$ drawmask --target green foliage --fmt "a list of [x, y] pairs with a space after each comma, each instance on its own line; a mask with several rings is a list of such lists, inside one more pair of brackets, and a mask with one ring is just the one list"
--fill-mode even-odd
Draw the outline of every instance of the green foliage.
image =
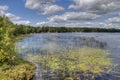
[[[15, 45], [14, 44], [18, 36], [15, 35], [16, 29], [17, 29], [13, 23], [11, 23], [7, 17], [3, 16], [4, 17], [0, 17], [0, 80], [29, 80], [34, 74], [35, 65], [20, 58], [16, 56], [15, 47]], [[17, 32], [16, 34], [18, 34]]]
[[30, 80], [34, 74], [35, 65], [29, 62], [25, 61], [22, 59], [18, 57], [16, 59], [17, 65], [12, 66], [5, 64], [0, 67], [0, 80]]
[[[111, 59], [107, 57], [108, 53], [107, 51], [99, 49], [85, 47], [83, 48], [75, 48], [75, 49], [70, 51], [67, 53], [57, 53], [59, 54], [55, 53], [46, 55], [36, 56], [33, 57], [32, 55], [33, 60], [39, 60], [39, 62], [43, 65], [48, 67], [54, 71], [52, 72], [57, 71], [59, 71], [63, 73], [64, 74], [66, 75], [64, 76], [70, 76], [74, 77], [77, 75], [81, 76], [88, 76], [86, 77], [90, 76], [89, 79], [92, 80], [93, 80], [95, 76], [99, 76], [103, 74], [101, 73], [109, 73], [112, 69], [113, 64], [112, 63]], [[76, 75], [72, 75], [75, 74], [76, 74]]]
[[1, 55], [0, 60], [0, 65], [2, 65], [4, 63], [12, 64], [12, 60], [14, 59], [15, 50], [14, 49], [14, 44], [12, 43], [12, 39], [11, 38], [13, 37], [12, 33], [14, 30], [15, 29], [11, 26], [14, 25], [8, 20], [9, 19], [5, 17], [1, 18], [0, 16], [0, 21], [1, 19], [0, 24], [0, 57]]

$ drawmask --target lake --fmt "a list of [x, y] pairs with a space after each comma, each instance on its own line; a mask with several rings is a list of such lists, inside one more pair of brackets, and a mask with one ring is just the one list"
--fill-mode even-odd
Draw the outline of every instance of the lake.
[[32, 58], [28, 56], [29, 54], [36, 55], [42, 55], [51, 53], [56, 52], [54, 53], [65, 52], [67, 49], [68, 51], [75, 47], [81, 47], [85, 46], [93, 48], [97, 48], [105, 50], [108, 50], [110, 54], [109, 55], [110, 58], [112, 58], [113, 62], [118, 65], [117, 66], [115, 69], [115, 72], [114, 72], [109, 75], [104, 76], [104, 78], [96, 78], [96, 80], [120, 80], [120, 33], [42, 33], [40, 34], [31, 34], [27, 37], [23, 39], [18, 41], [16, 45], [16, 49], [18, 50], [19, 57], [20, 56], [26, 59], [27, 60], [34, 62], [37, 66], [37, 69], [35, 71], [35, 76], [34, 80], [49, 80], [49, 78], [43, 78], [42, 67], [37, 60], [35, 61], [31, 59]]

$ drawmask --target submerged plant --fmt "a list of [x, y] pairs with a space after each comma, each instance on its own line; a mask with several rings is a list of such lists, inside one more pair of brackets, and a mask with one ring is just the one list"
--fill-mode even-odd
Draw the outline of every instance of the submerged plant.
[[[43, 64], [41, 65], [48, 67], [46, 68], [50, 68], [53, 72], [58, 72], [58, 73], [63, 75], [59, 77], [71, 77], [75, 79], [81, 80], [83, 79], [94, 80], [96, 76], [100, 76], [104, 73], [109, 73], [112, 69], [113, 63], [112, 65], [112, 61], [109, 57], [108, 59], [108, 51], [94, 48], [84, 47], [82, 48], [75, 48], [74, 50], [70, 50], [66, 53], [54, 53], [46, 55], [36, 56], [32, 57], [34, 61], [35, 60], [39, 60], [40, 64]], [[68, 78], [64, 79], [66, 80]]]

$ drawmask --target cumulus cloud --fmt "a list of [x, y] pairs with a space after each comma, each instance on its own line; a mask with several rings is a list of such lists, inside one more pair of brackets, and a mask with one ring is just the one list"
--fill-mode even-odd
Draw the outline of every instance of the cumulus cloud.
[[8, 17], [13, 23], [20, 25], [21, 24], [25, 25], [29, 25], [30, 23], [30, 21], [26, 20], [21, 20], [21, 17], [14, 15], [16, 14], [9, 13], [7, 12], [8, 8], [8, 6], [0, 6], [0, 16], [6, 15], [4, 16]]
[[41, 8], [47, 4], [47, 5], [51, 3], [57, 1], [55, 0], [26, 0], [25, 7], [26, 7], [30, 9], [40, 9]]
[[112, 23], [120, 23], [120, 16], [116, 17], [110, 18], [107, 20], [107, 22]]
[[49, 20], [51, 22], [57, 22], [55, 23], [64, 22], [68, 22], [81, 21], [86, 20], [84, 21], [88, 20], [92, 20], [100, 17], [100, 15], [92, 14], [93, 13], [79, 12], [66, 12], [65, 14], [58, 16], [58, 15], [50, 17]]
[[74, 4], [70, 5], [69, 8], [69, 9], [73, 8], [71, 9], [79, 9], [77, 10], [82, 9], [83, 9], [87, 11], [99, 14], [103, 14], [109, 12], [113, 10], [120, 9], [120, 5], [118, 4], [120, 4], [120, 0], [73, 0]]
[[8, 6], [4, 5], [6, 6], [0, 6], [0, 14], [1, 16], [4, 15], [7, 10], [8, 10]]
[[40, 21], [42, 22], [38, 22], [37, 21], [36, 26], [58, 26], [58, 24], [57, 23], [53, 23], [48, 21]]
[[11, 13], [5, 13], [5, 17], [6, 15], [10, 20], [14, 21], [12, 20], [19, 20], [20, 18], [20, 17], [15, 15]]
[[64, 10], [64, 8], [56, 5], [50, 5], [49, 7], [49, 5], [44, 8], [44, 13], [42, 13], [46, 15], [47, 14], [55, 14], [56, 13]]
[[19, 20], [20, 18], [20, 17], [15, 15], [11, 13], [9, 13], [7, 12], [8, 8], [8, 6], [4, 5], [6, 6], [0, 6], [0, 16], [6, 15], [5, 16], [7, 17], [11, 20]]
[[21, 25], [29, 25], [31, 22], [27, 20], [19, 20], [17, 21], [12, 21], [16, 24]]
[[114, 28], [118, 29], [119, 28], [120, 29], [119, 25], [111, 23], [101, 22], [81, 22], [83, 23], [79, 22], [67, 22], [58, 24], [56, 23], [52, 23], [48, 21], [44, 22], [45, 21], [41, 22], [37, 22], [36, 25], [39, 26], [52, 26], [59, 27], [63, 26], [68, 27], [80, 27], [93, 28]]
[[119, 25], [111, 23], [99, 22], [87, 22], [79, 23], [81, 22], [76, 22], [74, 23], [67, 23], [63, 26], [68, 27], [81, 27], [94, 28], [120, 28]]
[[31, 9], [40, 11], [38, 12], [41, 13], [45, 15], [51, 15], [59, 12], [64, 10], [64, 8], [60, 6], [52, 4], [57, 0], [26, 0], [25, 7]]
[[111, 24], [100, 22], [86, 22], [82, 24], [84, 28], [85, 27], [92, 27], [95, 28], [93, 27], [98, 28], [109, 28], [113, 27], [113, 24]]
[[49, 23], [44, 21], [42, 22], [37, 22], [36, 25], [39, 26], [43, 26]]

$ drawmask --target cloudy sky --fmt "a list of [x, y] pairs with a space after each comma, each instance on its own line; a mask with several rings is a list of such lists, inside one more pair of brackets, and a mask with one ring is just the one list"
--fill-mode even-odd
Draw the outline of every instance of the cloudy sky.
[[10, 18], [10, 20], [16, 24], [20, 24], [38, 26], [48, 26], [46, 25], [52, 26], [56, 26], [77, 27], [89, 27], [106, 28], [120, 28], [120, 0], [0, 0], [0, 15], [4, 15]]

